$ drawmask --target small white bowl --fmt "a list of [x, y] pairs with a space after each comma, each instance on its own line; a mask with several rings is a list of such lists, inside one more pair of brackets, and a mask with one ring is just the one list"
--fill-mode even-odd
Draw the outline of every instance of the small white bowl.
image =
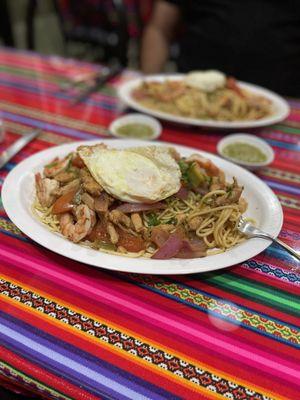
[[[274, 159], [274, 152], [272, 148], [266, 141], [255, 136], [250, 134], [236, 133], [238, 134], [233, 134], [225, 137], [217, 143], [217, 150], [220, 155], [224, 158], [228, 159], [228, 160], [244, 167], [251, 170], [260, 169], [258, 168], [264, 167], [272, 163]], [[260, 149], [267, 157], [265, 161], [261, 162], [249, 162], [236, 159], [228, 156], [223, 153], [223, 150], [227, 145], [239, 142], [250, 144]]]
[[[110, 124], [109, 129], [110, 133], [114, 136], [124, 139], [134, 139], [151, 140], [155, 140], [160, 136], [162, 129], [160, 122], [156, 119], [147, 115], [136, 113], [131, 113], [116, 119]], [[125, 136], [118, 134], [117, 130], [122, 126], [127, 124], [131, 124], [134, 123], [138, 123], [147, 125], [151, 128], [153, 132], [151, 136], [146, 138], [132, 137], [128, 138]]]

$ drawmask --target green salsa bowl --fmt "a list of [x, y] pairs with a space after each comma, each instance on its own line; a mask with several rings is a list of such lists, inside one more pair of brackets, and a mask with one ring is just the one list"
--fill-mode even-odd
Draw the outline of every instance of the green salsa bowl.
[[222, 157], [227, 159], [250, 170], [258, 169], [266, 166], [272, 163], [274, 159], [274, 152], [271, 146], [264, 140], [259, 138], [254, 135], [239, 133], [228, 135], [217, 143], [217, 151]]
[[109, 129], [110, 133], [114, 136], [125, 139], [155, 140], [160, 136], [162, 129], [160, 122], [156, 119], [147, 115], [135, 113], [131, 113], [116, 119], [110, 124]]

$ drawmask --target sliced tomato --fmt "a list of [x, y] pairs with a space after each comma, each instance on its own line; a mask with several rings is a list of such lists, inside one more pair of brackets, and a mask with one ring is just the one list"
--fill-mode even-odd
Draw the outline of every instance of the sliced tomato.
[[74, 206], [73, 201], [75, 195], [77, 191], [78, 190], [73, 190], [69, 192], [68, 192], [64, 195], [58, 198], [53, 205], [52, 209], [52, 213], [55, 214], [59, 214], [68, 212], [72, 210]]
[[238, 85], [236, 80], [232, 77], [228, 77], [227, 80], [226, 84], [227, 88], [232, 90], [237, 93], [240, 97], [244, 98], [245, 96], [243, 92], [239, 86]]
[[119, 237], [118, 246], [120, 246], [124, 247], [127, 251], [132, 252], [138, 252], [144, 250], [145, 250], [145, 243], [143, 239], [139, 237], [134, 236], [120, 229], [118, 231]]
[[77, 153], [74, 158], [72, 160], [72, 165], [78, 168], [84, 168], [85, 166], [84, 162], [83, 161], [79, 155]]
[[103, 219], [102, 221], [98, 221], [90, 233], [85, 238], [92, 242], [97, 241], [97, 240], [106, 243], [111, 243], [109, 235], [107, 232], [107, 225], [105, 221]]

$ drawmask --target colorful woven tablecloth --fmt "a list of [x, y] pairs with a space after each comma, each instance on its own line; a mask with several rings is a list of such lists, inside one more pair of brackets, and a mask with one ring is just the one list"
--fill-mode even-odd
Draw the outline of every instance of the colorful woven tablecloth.
[[[0, 384], [52, 399], [218, 399], [225, 398], [237, 400], [300, 399], [300, 319], [300, 275], [295, 271], [296, 261], [278, 247], [270, 246], [264, 253], [239, 265], [212, 273], [165, 277], [111, 272], [84, 265], [58, 255], [38, 245], [19, 231], [1, 208], [0, 215]], [[0, 152], [33, 126], [43, 128], [41, 136], [23, 149], [0, 173], [0, 184], [14, 166], [25, 158], [45, 148], [76, 140], [105, 137], [105, 129], [113, 118], [122, 111], [114, 91], [120, 80], [131, 78], [128, 71], [80, 105], [70, 106], [71, 93], [60, 89], [69, 76], [96, 70], [99, 66], [53, 57], [44, 57], [31, 53], [0, 49], [0, 111], [7, 130], [6, 140], [0, 147]], [[274, 163], [258, 174], [276, 193], [284, 209], [284, 224], [280, 237], [295, 248], [300, 250], [300, 101], [290, 99], [291, 115], [284, 123], [252, 132], [272, 144], [276, 155]], [[215, 153], [217, 142], [225, 133], [165, 124], [161, 140], [187, 145]]]

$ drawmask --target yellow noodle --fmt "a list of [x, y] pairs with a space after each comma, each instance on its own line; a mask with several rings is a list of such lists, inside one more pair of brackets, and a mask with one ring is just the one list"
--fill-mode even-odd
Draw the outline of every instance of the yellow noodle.
[[[194, 217], [201, 217], [201, 222], [195, 233], [198, 237], [202, 239], [208, 248], [207, 255], [216, 254], [225, 251], [229, 248], [243, 241], [245, 237], [236, 229], [240, 214], [238, 203], [220, 206], [215, 206], [209, 205], [210, 201], [214, 201], [218, 196], [223, 196], [227, 192], [223, 190], [214, 190], [202, 197], [198, 194], [191, 192], [186, 200], [182, 200], [175, 197], [171, 197], [165, 201], [167, 208], [162, 210], [155, 211], [155, 216], [160, 224], [164, 224], [173, 223], [170, 227], [171, 232], [180, 226], [187, 230], [187, 225]], [[51, 208], [42, 208], [37, 198], [33, 205], [33, 211], [37, 218], [51, 230], [61, 234], [58, 217], [51, 213]], [[95, 248], [102, 252], [121, 255], [128, 257], [144, 257], [149, 258], [157, 250], [149, 243], [146, 250], [138, 253], [132, 253], [125, 251], [116, 251], [101, 247], [101, 244], [97, 245], [87, 241], [83, 241], [79, 243], [88, 247]], [[154, 212], [140, 212], [143, 223], [146, 228], [150, 227], [149, 220], [150, 216]], [[130, 228], [119, 225], [121, 229], [136, 236], [140, 236]], [[179, 216], [183, 216], [182, 221]]]
[[137, 98], [136, 101], [148, 108], [157, 110], [171, 114], [194, 118], [205, 119], [212, 119], [222, 121], [256, 120], [267, 116], [272, 113], [271, 105], [268, 99], [259, 96], [253, 95], [246, 90], [241, 89], [242, 95], [233, 90], [226, 88], [221, 88], [212, 93], [207, 93], [195, 88], [188, 87], [182, 82], [185, 89], [184, 92], [172, 98], [172, 95], [167, 101], [164, 97], [160, 98], [161, 93], [170, 91], [168, 85], [172, 82], [167, 80], [158, 84], [155, 82], [148, 82], [147, 85], [142, 84], [138, 90], [142, 92], [145, 96], [141, 99]]

